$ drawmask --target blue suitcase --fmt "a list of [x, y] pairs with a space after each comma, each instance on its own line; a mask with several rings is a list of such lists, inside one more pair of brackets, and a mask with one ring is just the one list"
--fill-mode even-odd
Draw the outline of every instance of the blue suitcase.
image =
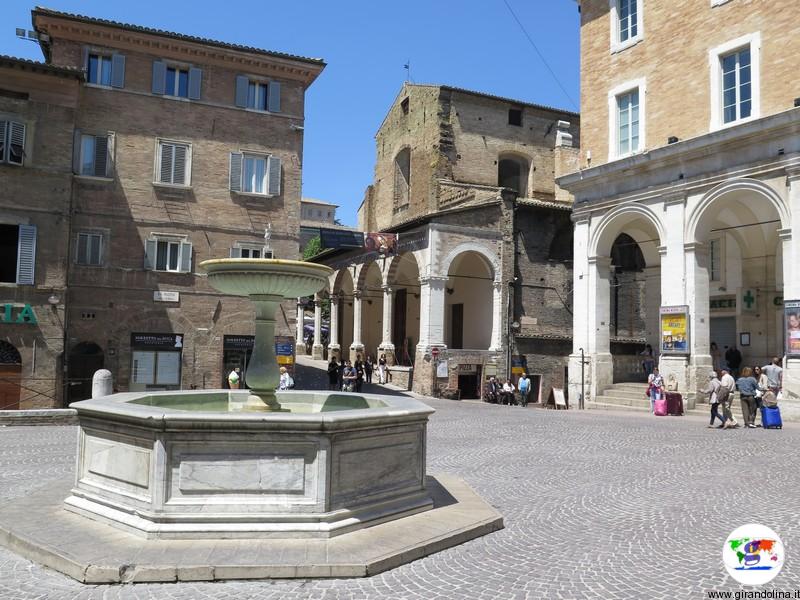
[[782, 422], [779, 407], [775, 406], [775, 407], [762, 406], [761, 409], [762, 423], [762, 427], [766, 429], [775, 428], [782, 429]]

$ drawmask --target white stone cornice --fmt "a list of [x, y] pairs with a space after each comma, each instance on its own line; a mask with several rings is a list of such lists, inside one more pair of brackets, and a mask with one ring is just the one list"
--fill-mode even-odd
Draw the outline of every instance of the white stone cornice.
[[668, 206], [675, 205], [686, 205], [687, 199], [687, 193], [684, 191], [677, 192], [672, 192], [662, 197], [662, 201], [665, 211]]
[[781, 229], [777, 230], [777, 233], [780, 239], [784, 241], [788, 241], [792, 239], [792, 229], [790, 228], [784, 228], [786, 229]]
[[663, 245], [657, 247], [657, 250], [661, 256], [665, 256], [667, 253], [667, 246]]
[[684, 245], [684, 251], [687, 253], [701, 254], [705, 254], [709, 251], [708, 245], [700, 242], [685, 242]]
[[599, 267], [610, 267], [612, 262], [611, 257], [607, 256], [591, 256], [587, 258], [590, 265], [595, 265]]

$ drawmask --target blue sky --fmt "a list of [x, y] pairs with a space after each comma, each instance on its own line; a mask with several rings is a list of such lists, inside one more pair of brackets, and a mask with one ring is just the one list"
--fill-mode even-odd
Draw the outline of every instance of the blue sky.
[[[303, 181], [303, 195], [340, 204], [339, 215], [344, 224], [355, 224], [357, 208], [372, 177], [375, 157], [374, 134], [407, 75], [403, 65], [410, 60], [412, 80], [418, 83], [441, 83], [571, 110], [578, 110], [557, 85], [504, 4], [504, 0], [351, 0], [239, 1], [234, 3], [202, 0], [138, 0], [134, 2], [113, 2], [93, 0], [38, 0], [49, 8], [323, 59], [329, 64], [307, 94]], [[575, 103], [579, 101], [579, 15], [574, 0], [507, 0]], [[30, 10], [36, 4], [19, 0], [4, 0], [0, 5], [0, 53], [41, 60], [38, 45], [14, 38], [14, 27], [30, 27]]]

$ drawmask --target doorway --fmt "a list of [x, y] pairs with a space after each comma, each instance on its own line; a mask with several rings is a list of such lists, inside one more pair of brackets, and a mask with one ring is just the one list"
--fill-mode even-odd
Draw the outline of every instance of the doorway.
[[19, 409], [20, 396], [21, 370], [21, 356], [15, 347], [9, 343], [4, 341], [0, 341], [0, 410], [15, 410]]
[[463, 349], [463, 330], [464, 308], [463, 303], [451, 305], [451, 349]]
[[90, 342], [81, 342], [72, 349], [69, 356], [69, 375], [68, 396], [69, 402], [84, 400], [91, 398], [93, 374], [104, 367], [104, 354], [102, 350], [97, 344]]
[[737, 345], [736, 317], [731, 316], [729, 317], [714, 317], [710, 318], [710, 341], [715, 342], [722, 357], [724, 357], [726, 347], [729, 348]]

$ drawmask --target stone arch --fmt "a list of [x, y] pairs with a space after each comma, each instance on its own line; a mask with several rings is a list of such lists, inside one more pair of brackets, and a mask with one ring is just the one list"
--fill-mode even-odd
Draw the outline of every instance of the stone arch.
[[791, 224], [791, 217], [789, 209], [785, 202], [773, 187], [759, 180], [748, 178], [738, 178], [720, 184], [708, 191], [690, 213], [686, 221], [685, 240], [690, 243], [702, 242], [707, 233], [703, 233], [713, 216], [711, 208], [719, 201], [729, 196], [735, 197], [740, 194], [756, 194], [766, 199], [770, 204], [779, 217], [781, 229], [789, 228]]
[[403, 252], [393, 256], [390, 260], [389, 265], [385, 272], [384, 285], [389, 285], [396, 279], [398, 270], [404, 260], [412, 260], [416, 265], [418, 273], [423, 273], [423, 266], [420, 259], [415, 252]]
[[[666, 236], [662, 221], [650, 207], [640, 204], [631, 203], [619, 206], [605, 214], [591, 232], [588, 249], [588, 256], [610, 256], [612, 246], [620, 233], [625, 232], [640, 245], [646, 261], [649, 266], [659, 263], [658, 246], [663, 245]], [[638, 225], [642, 220], [654, 229], [659, 240], [658, 244], [654, 245], [644, 244], [645, 241], [649, 241], [651, 236], [645, 229]]]
[[494, 281], [497, 282], [501, 280], [501, 271], [499, 259], [493, 251], [484, 245], [476, 242], [465, 242], [458, 245], [450, 251], [440, 263], [438, 271], [441, 277], [447, 277], [451, 266], [454, 260], [461, 254], [472, 251], [482, 256], [488, 262]]

